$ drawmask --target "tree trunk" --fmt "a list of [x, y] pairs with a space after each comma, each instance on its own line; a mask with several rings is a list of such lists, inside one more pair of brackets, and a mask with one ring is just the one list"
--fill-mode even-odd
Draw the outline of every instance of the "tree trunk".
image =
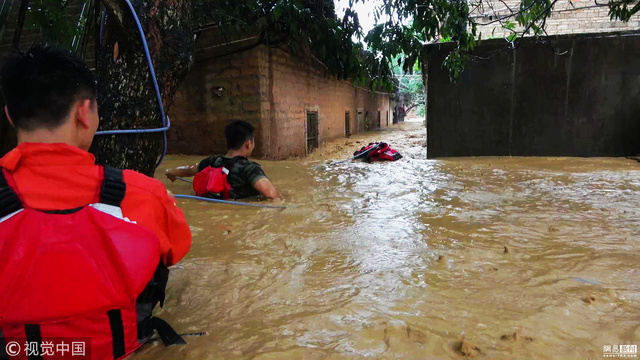
[[[98, 103], [101, 123], [99, 130], [162, 128], [161, 115], [139, 32], [129, 8], [124, 0], [102, 0], [108, 14], [105, 26], [105, 30], [98, 56]], [[186, 75], [190, 62], [193, 43], [191, 0], [131, 0], [133, 4], [146, 35], [166, 113], [171, 105], [177, 88]], [[153, 177], [155, 165], [163, 150], [163, 133], [145, 133], [127, 135], [100, 135], [95, 137], [91, 150], [95, 155], [98, 163], [124, 169], [132, 169]]]

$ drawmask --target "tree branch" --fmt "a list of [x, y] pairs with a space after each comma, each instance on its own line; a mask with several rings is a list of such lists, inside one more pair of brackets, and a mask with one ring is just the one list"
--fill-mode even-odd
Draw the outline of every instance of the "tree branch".
[[[492, 24], [498, 22], [502, 23], [502, 20], [508, 19], [512, 17], [516, 16], [528, 10], [540, 1], [541, 0], [534, 0], [530, 5], [523, 9], [516, 12], [512, 11], [509, 15], [505, 15], [500, 17], [495, 20], [485, 23], [478, 24], [476, 25], [483, 26], [484, 26]], [[490, 6], [494, 14], [497, 15], [497, 13], [493, 8], [490, 4]]]
[[533, 20], [531, 21], [525, 29], [522, 34], [524, 34], [520, 37], [515, 45], [516, 49], [520, 43], [522, 39], [528, 32], [531, 28], [543, 15], [547, 14], [547, 17], [550, 12], [550, 11], [556, 3], [559, 0], [553, 0], [555, 1], [551, 2], [549, 6], [543, 11]]

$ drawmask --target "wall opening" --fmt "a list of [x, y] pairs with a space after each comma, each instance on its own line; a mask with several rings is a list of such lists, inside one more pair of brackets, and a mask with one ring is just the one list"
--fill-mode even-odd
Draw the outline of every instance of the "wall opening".
[[370, 115], [368, 110], [366, 110], [364, 116], [364, 125], [363, 127], [364, 131], [370, 131], [373, 124], [372, 123], [372, 119]]
[[350, 122], [350, 114], [349, 112], [345, 112], [345, 136], [348, 137], [351, 135]]
[[386, 114], [386, 122], [388, 128], [390, 125], [389, 111], [387, 109]]
[[313, 150], [318, 148], [319, 145], [318, 140], [319, 131], [318, 133], [318, 113], [314, 111], [308, 111], [307, 114], [307, 155], [314, 151]]
[[357, 130], [358, 132], [362, 132], [364, 128], [364, 113], [360, 111], [360, 112], [357, 113]]
[[377, 123], [377, 127], [380, 128], [381, 126], [381, 111], [378, 111]]

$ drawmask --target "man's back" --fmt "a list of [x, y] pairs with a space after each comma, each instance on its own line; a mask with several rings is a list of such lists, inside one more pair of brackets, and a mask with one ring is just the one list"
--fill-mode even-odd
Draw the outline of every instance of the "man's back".
[[[27, 206], [40, 210], [61, 210], [78, 208], [97, 201], [102, 180], [102, 168], [95, 165], [93, 155], [78, 148], [62, 144], [23, 143], [0, 160], [0, 165], [8, 172], [21, 199]], [[123, 175], [127, 187], [125, 197], [122, 203], [123, 216], [150, 230], [160, 239], [162, 255], [165, 265], [169, 266], [175, 264], [188, 252], [191, 242], [190, 230], [181, 211], [175, 204], [160, 182], [133, 171], [124, 170]]]
[[[167, 268], [183, 258], [190, 248], [191, 238], [189, 228], [182, 213], [161, 183], [136, 172], [96, 166], [94, 157], [88, 152], [99, 124], [96, 79], [88, 67], [73, 53], [45, 45], [35, 45], [25, 51], [17, 51], [8, 56], [0, 70], [1, 86], [7, 120], [15, 127], [19, 146], [0, 160], [3, 175], [0, 179], [1, 200], [0, 239], [2, 258], [10, 260], [0, 273], [3, 294], [13, 292], [13, 297], [5, 296], [0, 306], [0, 334], [8, 337], [42, 339], [41, 334], [55, 335], [61, 338], [82, 335], [91, 340], [92, 359], [122, 358], [136, 350], [150, 338], [155, 330], [166, 340], [172, 331], [169, 325], [152, 314], [155, 304], [163, 302], [169, 272]], [[10, 286], [12, 281], [20, 281], [15, 291]]]

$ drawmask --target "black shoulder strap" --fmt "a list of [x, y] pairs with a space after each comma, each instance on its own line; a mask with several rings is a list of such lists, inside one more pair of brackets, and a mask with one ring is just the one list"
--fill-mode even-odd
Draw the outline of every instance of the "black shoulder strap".
[[104, 178], [100, 194], [100, 203], [106, 204], [119, 207], [125, 196], [126, 189], [126, 185], [123, 179], [123, 175], [122, 170], [114, 168], [108, 166], [104, 166]]
[[8, 184], [5, 178], [2, 167], [0, 167], [0, 218], [7, 216], [23, 208], [22, 204], [19, 198], [15, 192]]

